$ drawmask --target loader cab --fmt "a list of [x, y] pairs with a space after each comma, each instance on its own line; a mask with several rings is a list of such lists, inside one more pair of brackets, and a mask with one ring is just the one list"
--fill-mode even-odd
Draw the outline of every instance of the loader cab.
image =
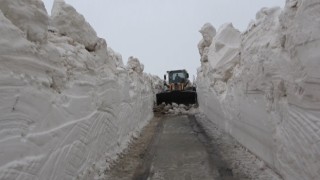
[[174, 83], [185, 83], [189, 77], [189, 75], [186, 70], [176, 70], [172, 71], [167, 71], [168, 75], [168, 78], [169, 84]]
[[179, 104], [183, 104], [187, 105], [192, 104], [196, 104], [197, 102], [197, 97], [196, 90], [190, 83], [189, 79], [189, 75], [186, 70], [182, 69], [183, 70], [177, 70], [167, 71], [167, 75], [164, 75], [164, 87], [163, 91], [156, 94], [157, 104], [158, 105], [163, 104], [161, 103], [170, 104], [175, 103]]

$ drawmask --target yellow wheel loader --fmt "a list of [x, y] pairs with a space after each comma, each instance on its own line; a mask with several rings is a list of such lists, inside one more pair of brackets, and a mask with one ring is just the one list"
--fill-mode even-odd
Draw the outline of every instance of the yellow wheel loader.
[[157, 105], [159, 105], [163, 103], [170, 104], [174, 103], [188, 105], [191, 104], [196, 104], [197, 102], [197, 98], [196, 89], [189, 80], [189, 75], [186, 70], [173, 70], [171, 71], [167, 71], [168, 77], [168, 82], [166, 79], [166, 75], [164, 75], [164, 87], [163, 91], [157, 94], [156, 93]]

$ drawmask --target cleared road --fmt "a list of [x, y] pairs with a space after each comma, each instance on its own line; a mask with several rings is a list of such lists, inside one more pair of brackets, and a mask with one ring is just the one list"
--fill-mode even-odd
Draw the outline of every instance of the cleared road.
[[135, 139], [126, 153], [121, 155], [118, 161], [112, 166], [110, 170], [106, 170], [103, 180], [200, 180], [282, 180], [277, 174], [270, 169], [255, 156], [245, 149], [230, 136], [220, 130], [206, 118], [202, 116], [197, 116], [197, 120], [194, 116], [188, 116], [184, 115], [178, 116], [164, 116], [158, 114], [143, 130], [140, 137]]
[[134, 179], [139, 180], [149, 179], [152, 180], [201, 180], [224, 179], [233, 179], [232, 172], [228, 167], [226, 167], [219, 157], [209, 153], [213, 147], [210, 147], [209, 140], [197, 124], [193, 116], [177, 116], [173, 117], [168, 117], [163, 120], [158, 133], [155, 138], [141, 169], [138, 169]]

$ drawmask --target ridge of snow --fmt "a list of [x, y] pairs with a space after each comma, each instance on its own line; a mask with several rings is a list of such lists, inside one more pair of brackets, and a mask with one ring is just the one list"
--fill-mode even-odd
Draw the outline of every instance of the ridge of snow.
[[14, 0], [16, 1], [8, 0], [0, 0], [0, 9], [5, 17], [10, 21], [23, 32], [26, 38], [27, 39], [34, 42], [38, 42], [42, 43], [46, 42], [48, 29], [49, 19], [47, 12], [44, 5], [42, 1], [36, 0]]
[[97, 35], [95, 31], [88, 22], [86, 22], [85, 18], [80, 14], [71, 6], [67, 4], [62, 0], [55, 0], [53, 6], [51, 14], [51, 22], [53, 27], [57, 28], [59, 33], [67, 36], [72, 38], [77, 42], [84, 45], [89, 51], [94, 51], [97, 43], [98, 39]]

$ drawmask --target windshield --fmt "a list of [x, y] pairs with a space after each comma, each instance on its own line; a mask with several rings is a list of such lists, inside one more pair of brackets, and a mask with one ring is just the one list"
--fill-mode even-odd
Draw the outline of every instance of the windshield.
[[169, 83], [178, 83], [185, 82], [186, 77], [184, 72], [171, 72], [169, 76]]

